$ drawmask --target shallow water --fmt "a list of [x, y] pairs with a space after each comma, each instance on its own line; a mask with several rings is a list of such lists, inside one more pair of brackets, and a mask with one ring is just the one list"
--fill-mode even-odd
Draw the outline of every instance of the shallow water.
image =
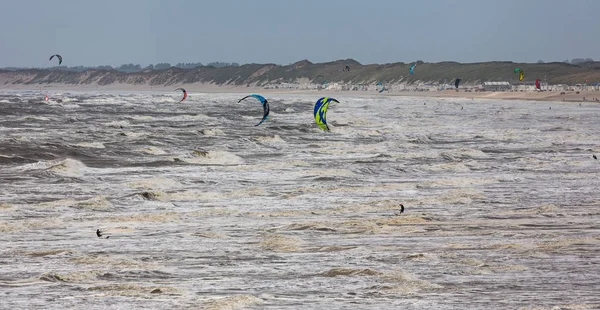
[[[600, 188], [600, 163], [591, 157], [600, 150], [597, 134], [600, 105], [541, 102], [392, 97], [335, 97], [342, 103], [330, 105], [328, 115], [331, 132], [323, 132], [313, 123], [312, 107], [319, 95], [270, 95], [271, 115], [263, 125], [255, 127], [262, 115], [260, 103], [250, 100], [237, 104], [240, 94], [191, 94], [184, 103], [178, 103], [179, 94], [107, 92], [53, 92], [46, 103], [39, 91], [0, 91], [0, 283], [0, 307], [7, 309], [106, 308], [139, 309], [157, 308], [254, 309], [431, 309], [600, 308]], [[100, 228], [109, 239], [95, 237]], [[398, 214], [400, 202], [407, 208], [404, 214]]]

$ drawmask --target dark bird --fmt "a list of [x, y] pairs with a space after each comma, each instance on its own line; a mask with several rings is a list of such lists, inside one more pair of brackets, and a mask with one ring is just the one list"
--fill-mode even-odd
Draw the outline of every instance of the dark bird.
[[593, 155], [593, 158], [596, 159], [597, 159], [597, 157], [594, 153]]
[[403, 213], [404, 211], [404, 205], [402, 204], [400, 204], [400, 213]]
[[124, 126], [120, 125], [120, 128], [123, 129], [123, 127]]

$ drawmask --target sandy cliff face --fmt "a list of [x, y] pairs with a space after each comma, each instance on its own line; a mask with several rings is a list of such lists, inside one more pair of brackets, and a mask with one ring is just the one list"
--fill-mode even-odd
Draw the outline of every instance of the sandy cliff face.
[[[51, 84], [103, 86], [120, 84], [134, 86], [167, 86], [193, 84], [205, 84], [219, 86], [256, 86], [281, 83], [295, 83], [299, 81], [312, 81], [319, 75], [325, 76], [329, 83], [374, 84], [380, 81], [387, 83], [440, 83], [446, 81], [450, 83], [457, 77], [462, 78], [462, 84], [475, 83], [486, 81], [503, 81], [518, 82], [518, 77], [512, 72], [515, 67], [523, 68], [525, 75], [524, 83], [533, 83], [537, 78], [552, 84], [593, 84], [600, 81], [600, 70], [590, 65], [580, 66], [561, 63], [531, 64], [520, 64], [509, 62], [493, 62], [464, 64], [453, 62], [427, 63], [419, 62], [414, 74], [409, 74], [409, 63], [377, 64], [363, 65], [351, 59], [315, 64], [305, 60], [284, 66], [272, 64], [250, 64], [220, 68], [210, 67], [200, 67], [192, 69], [182, 69], [173, 67], [165, 70], [147, 70], [135, 73], [126, 73], [114, 70], [106, 70], [92, 69], [81, 72], [74, 72], [59, 70], [32, 69], [13, 71], [0, 71], [0, 87], [7, 88], [17, 85], [41, 86]], [[351, 70], [343, 70], [347, 65]]]

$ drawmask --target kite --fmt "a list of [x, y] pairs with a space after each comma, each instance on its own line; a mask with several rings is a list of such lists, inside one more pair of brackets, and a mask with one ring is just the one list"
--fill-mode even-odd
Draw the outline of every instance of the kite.
[[540, 80], [538, 79], [536, 79], [535, 84], [536, 89], [541, 90], [540, 84]]
[[319, 83], [323, 85], [327, 83], [327, 82], [326, 78], [323, 75], [319, 75], [317, 76], [312, 80], [316, 82], [321, 81], [321, 82]]
[[57, 54], [53, 55], [48, 59], [51, 60], [56, 56], [57, 57], [59, 61], [59, 65], [63, 64], [62, 63], [62, 59], [63, 60], [61, 55]]
[[459, 79], [458, 77], [455, 81], [455, 87], [457, 90], [461, 81], [460, 77]]
[[187, 97], [187, 93], [185, 89], [181, 88], [174, 89], [177, 91], [177, 90], [181, 90], [183, 93], [183, 97], [180, 101], [180, 102], [184, 101]]
[[343, 71], [350, 71], [350, 67], [347, 65], [345, 65]]
[[376, 90], [380, 93], [383, 93], [381, 92], [385, 91], [385, 87], [382, 82], [377, 82], [376, 86]]
[[523, 70], [519, 68], [515, 68], [513, 72], [515, 73], [519, 73], [519, 81], [522, 81], [524, 77], [524, 72]]
[[264, 122], [267, 118], [269, 114], [270, 110], [270, 108], [267, 99], [260, 95], [255, 94], [251, 94], [239, 100], [238, 103], [239, 103], [244, 100], [251, 97], [256, 99], [260, 101], [262, 103], [263, 107], [263, 116], [260, 122], [254, 126], [258, 126]]
[[333, 98], [324, 97], [319, 99], [316, 103], [314, 107], [314, 115], [315, 121], [317, 124], [321, 129], [329, 131], [330, 130], [327, 124], [326, 118], [326, 114], [328, 106], [329, 106], [330, 102], [334, 102], [339, 103], [339, 101]]
[[415, 69], [417, 64], [415, 63], [411, 65], [409, 69], [410, 74], [414, 74], [414, 69]]

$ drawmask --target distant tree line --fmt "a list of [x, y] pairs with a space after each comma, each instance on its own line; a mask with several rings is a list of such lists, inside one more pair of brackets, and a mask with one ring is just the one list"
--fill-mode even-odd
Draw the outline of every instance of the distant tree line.
[[231, 62], [233, 63], [221, 62], [210, 62], [212, 63], [208, 63], [207, 66], [210, 66], [218, 68], [227, 67], [233, 66], [234, 67], [240, 66], [239, 63]]
[[577, 65], [583, 63], [589, 62], [593, 62], [595, 61], [591, 58], [573, 58], [570, 63], [574, 65]]
[[[564, 63], [578, 65], [584, 63], [590, 63], [595, 61], [591, 58], [575, 58], [569, 61], [568, 59], [567, 59], [562, 62]], [[542, 60], [539, 60], [535, 63], [540, 64], [546, 63]]]

